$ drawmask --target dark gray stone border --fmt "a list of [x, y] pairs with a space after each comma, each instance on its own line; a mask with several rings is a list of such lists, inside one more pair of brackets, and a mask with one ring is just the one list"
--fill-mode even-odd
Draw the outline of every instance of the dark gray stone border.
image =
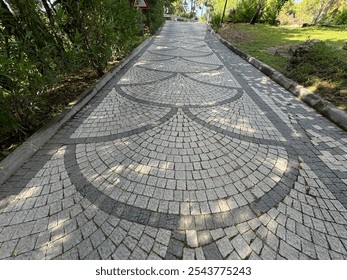
[[303, 101], [318, 112], [342, 128], [347, 131], [347, 113], [344, 111], [337, 108], [330, 102], [325, 100], [316, 94], [300, 85], [294, 81], [286, 77], [281, 73], [274, 69], [268, 65], [260, 61], [239, 49], [232, 45], [231, 43], [224, 39], [218, 34], [210, 27], [208, 27], [210, 31], [214, 36], [231, 50], [238, 55], [243, 59], [248, 62], [263, 73], [269, 77], [274, 81], [286, 89], [299, 99]]
[[[204, 65], [216, 66], [215, 68], [206, 70], [207, 69], [204, 69], [200, 71], [196, 70], [192, 71], [174, 71], [170, 70], [154, 69], [148, 68], [145, 66], [139, 65], [138, 67], [143, 69], [155, 71], [159, 72], [170, 73], [182, 73], [180, 74], [189, 73], [187, 74], [196, 73], [202, 73], [206, 72], [219, 70], [223, 68], [225, 66], [221, 65], [218, 65], [205, 63]], [[199, 62], [184, 60], [186, 59], [177, 56], [176, 57], [172, 57], [172, 59], [179, 58], [188, 62], [199, 64], [200, 64]]]
[[[119, 133], [101, 136], [89, 137], [83, 137], [71, 138], [71, 136], [74, 130], [70, 130], [68, 134], [70, 138], [60, 139], [61, 143], [67, 144], [90, 143], [111, 141], [136, 134], [144, 132], [164, 123], [174, 116], [177, 112], [179, 108], [186, 110], [190, 108], [207, 108], [212, 107], [219, 106], [237, 101], [238, 99], [242, 97], [243, 93], [241, 89], [230, 88], [237, 91], [237, 93], [231, 97], [211, 104], [203, 105], [188, 105], [176, 106], [169, 104], [161, 104], [151, 101], [143, 100], [129, 95], [124, 92], [117, 86], [117, 93], [127, 99], [134, 102], [149, 106], [155, 107], [166, 108], [172, 109], [164, 115], [159, 119], [151, 122], [146, 125], [127, 131]], [[96, 109], [94, 108], [100, 104], [96, 101], [95, 106], [87, 109], [87, 114], [89, 114]], [[82, 124], [84, 120], [78, 120], [73, 127], [75, 128]], [[237, 139], [238, 138], [242, 139], [242, 136], [238, 136], [238, 134], [235, 134]], [[206, 124], [202, 121], [204, 126]], [[192, 119], [197, 117], [194, 116]], [[218, 131], [218, 128], [215, 130]], [[104, 96], [105, 94], [101, 95]]]
[[[289, 145], [284, 141], [279, 141], [275, 140], [258, 138], [251, 136], [244, 135], [232, 132], [225, 129], [220, 128], [214, 125], [210, 124], [203, 120], [199, 118], [191, 112], [190, 112], [189, 108], [185, 108], [183, 108], [183, 112], [193, 121], [211, 130], [216, 132], [231, 137], [229, 138], [238, 139], [244, 141], [249, 142], [266, 145], [280, 146], [284, 146]], [[195, 107], [190, 107], [190, 108], [194, 108]]]
[[170, 119], [175, 115], [176, 115], [178, 109], [176, 108], [171, 108], [171, 110], [159, 119], [155, 121], [144, 126], [140, 127], [127, 131], [122, 132], [120, 133], [103, 136], [89, 137], [70, 138], [65, 141], [68, 144], [88, 143], [103, 142], [112, 141], [126, 137], [130, 137], [130, 136], [144, 132], [164, 123]]
[[[213, 55], [214, 54], [210, 52], [206, 52], [198, 51], [195, 50], [184, 48], [177, 47], [172, 49], [167, 49], [159, 51], [157, 50], [153, 50], [147, 51], [150, 53], [156, 55], [168, 57], [172, 58], [176, 57], [183, 58], [190, 58], [201, 57], [205, 57]], [[166, 54], [162, 53], [158, 53], [156, 52], [161, 52], [174, 50], [176, 49], [182, 49], [186, 51], [196, 52], [198, 54], [196, 55], [187, 55], [181, 56]], [[197, 46], [195, 47], [200, 47], [198, 46]]]
[[246, 205], [225, 212], [195, 215], [189, 215], [167, 214], [140, 208], [117, 201], [105, 194], [90, 183], [82, 174], [78, 165], [76, 155], [76, 145], [68, 145], [65, 152], [64, 161], [65, 165], [70, 181], [81, 195], [98, 208], [109, 214], [125, 220], [149, 226], [171, 230], [201, 230], [223, 228], [229, 227], [258, 217], [269, 210], [274, 207], [285, 198], [293, 187], [299, 174], [298, 165], [294, 150], [287, 146], [288, 160], [288, 166], [281, 179], [273, 188], [255, 201]]
[[[153, 101], [145, 100], [136, 97], [128, 94], [123, 91], [122, 89], [123, 85], [118, 85], [115, 87], [117, 92], [118, 93], [125, 98], [126, 98], [134, 102], [135, 102], [151, 106], [161, 107], [176, 108], [205, 108], [218, 106], [237, 101], [238, 99], [242, 97], [243, 94], [242, 89], [238, 88], [224, 87], [222, 88], [225, 88], [236, 91], [236, 94], [235, 94], [229, 98], [204, 105], [195, 104], [189, 105], [184, 104], [180, 105], [171, 104], [167, 103], [158, 103]], [[217, 86], [215, 87], [222, 87], [222, 86], [215, 85]], [[124, 85], [124, 86], [128, 86], [129, 85]]]

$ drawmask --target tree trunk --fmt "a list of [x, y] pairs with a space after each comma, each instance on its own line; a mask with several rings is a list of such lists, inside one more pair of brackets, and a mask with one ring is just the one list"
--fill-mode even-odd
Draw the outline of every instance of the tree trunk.
[[227, 4], [227, 0], [226, 0], [224, 6], [222, 17], [221, 22], [221, 26], [223, 24], [225, 13], [226, 8]]
[[48, 19], [49, 19], [51, 25], [54, 26], [54, 19], [52, 11], [50, 7], [47, 2], [47, 0], [42, 0], [42, 3], [46, 11]]
[[259, 17], [262, 7], [262, 0], [259, 0], [257, 6], [257, 7], [253, 16], [250, 22], [250, 24], [254, 25], [257, 21]]
[[0, 19], [1, 22], [8, 35], [13, 36], [17, 37], [15, 38], [21, 37], [23, 36], [21, 28], [18, 26], [17, 22], [18, 22], [17, 18], [13, 15], [11, 11], [8, 7], [6, 3], [2, 0], [0, 2], [0, 8], [3, 12], [2, 16]]
[[328, 0], [321, 0], [319, 8], [316, 10], [313, 16], [312, 24], [316, 24], [318, 21], [318, 19], [320, 15], [321, 14], [326, 1], [330, 1]]
[[313, 21], [314, 24], [317, 24], [323, 20], [326, 16], [329, 11], [337, 2], [337, 0], [328, 0], [327, 2], [324, 0], [322, 0], [319, 8], [316, 12]]
[[336, 4], [337, 0], [330, 0], [325, 7], [317, 19], [316, 23], [318, 23], [322, 21], [327, 15], [330, 9]]
[[42, 0], [42, 3], [46, 11], [47, 16], [49, 20], [51, 27], [52, 25], [52, 29], [51, 31], [56, 41], [56, 44], [58, 48], [60, 51], [61, 55], [63, 55], [65, 54], [65, 50], [63, 41], [59, 36], [56, 31], [55, 24], [55, 20], [52, 9], [48, 3], [47, 0]]

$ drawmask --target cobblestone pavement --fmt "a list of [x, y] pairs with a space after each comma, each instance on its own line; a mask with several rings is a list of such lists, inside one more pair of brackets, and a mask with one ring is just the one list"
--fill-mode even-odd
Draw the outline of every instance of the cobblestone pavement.
[[104, 87], [100, 93], [0, 188], [0, 259], [347, 259], [347, 134], [308, 107], [230, 51], [211, 35], [204, 24], [167, 22], [162, 30], [142, 52]]

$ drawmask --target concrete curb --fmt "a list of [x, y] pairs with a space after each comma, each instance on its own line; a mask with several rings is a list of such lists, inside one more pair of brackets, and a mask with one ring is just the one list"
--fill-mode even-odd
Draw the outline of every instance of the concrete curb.
[[231, 43], [224, 39], [218, 34], [209, 26], [210, 32], [216, 37], [225, 45], [231, 50], [259, 70], [269, 77], [274, 81], [286, 89], [299, 99], [303, 101], [318, 112], [342, 128], [347, 131], [347, 114], [346, 112], [335, 107], [331, 102], [327, 101], [300, 85], [294, 81], [286, 77], [281, 73], [274, 69], [268, 65], [258, 60], [239, 49], [232, 45]]
[[99, 91], [109, 81], [122, 69], [145, 47], [146, 47], [152, 38], [151, 36], [136, 48], [125, 58], [117, 65], [112, 68], [109, 72], [104, 75], [97, 81], [95, 85], [84, 91], [75, 101], [71, 102], [65, 110], [46, 125], [31, 136], [19, 147], [4, 159], [0, 163], [0, 186], [12, 176], [17, 169], [18, 169], [43, 146], [48, 141], [57, 133], [59, 129], [90, 101]]

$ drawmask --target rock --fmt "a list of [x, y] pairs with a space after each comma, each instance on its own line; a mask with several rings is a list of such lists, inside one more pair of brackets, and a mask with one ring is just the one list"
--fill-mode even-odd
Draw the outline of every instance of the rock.
[[277, 56], [286, 57], [290, 58], [291, 56], [290, 52], [289, 54], [289, 50], [291, 47], [291, 45], [285, 45], [281, 46], [271, 47], [265, 50], [263, 50], [264, 52], [269, 54], [272, 55]]
[[323, 41], [316, 39], [312, 39], [314, 40], [309, 40], [307, 41], [303, 44], [296, 46], [291, 46], [290, 50], [289, 48], [289, 52], [291, 55], [291, 59], [290, 57], [289, 63], [286, 67], [286, 70], [290, 71], [291, 70], [295, 67], [295, 65], [299, 63], [304, 55], [309, 52], [310, 49], [315, 45], [322, 42]]
[[289, 50], [291, 46], [281, 46], [277, 47], [274, 53], [274, 55], [284, 57], [290, 57], [291, 55], [289, 54]]
[[314, 24], [307, 23], [303, 23], [302, 26], [302, 28], [314, 26]]
[[322, 41], [318, 39], [314, 39], [306, 41], [304, 45], [311, 47], [316, 44], [323, 42]]
[[288, 50], [289, 55], [292, 56], [293, 56], [295, 52], [299, 46], [295, 45], [296, 46], [291, 45]]

